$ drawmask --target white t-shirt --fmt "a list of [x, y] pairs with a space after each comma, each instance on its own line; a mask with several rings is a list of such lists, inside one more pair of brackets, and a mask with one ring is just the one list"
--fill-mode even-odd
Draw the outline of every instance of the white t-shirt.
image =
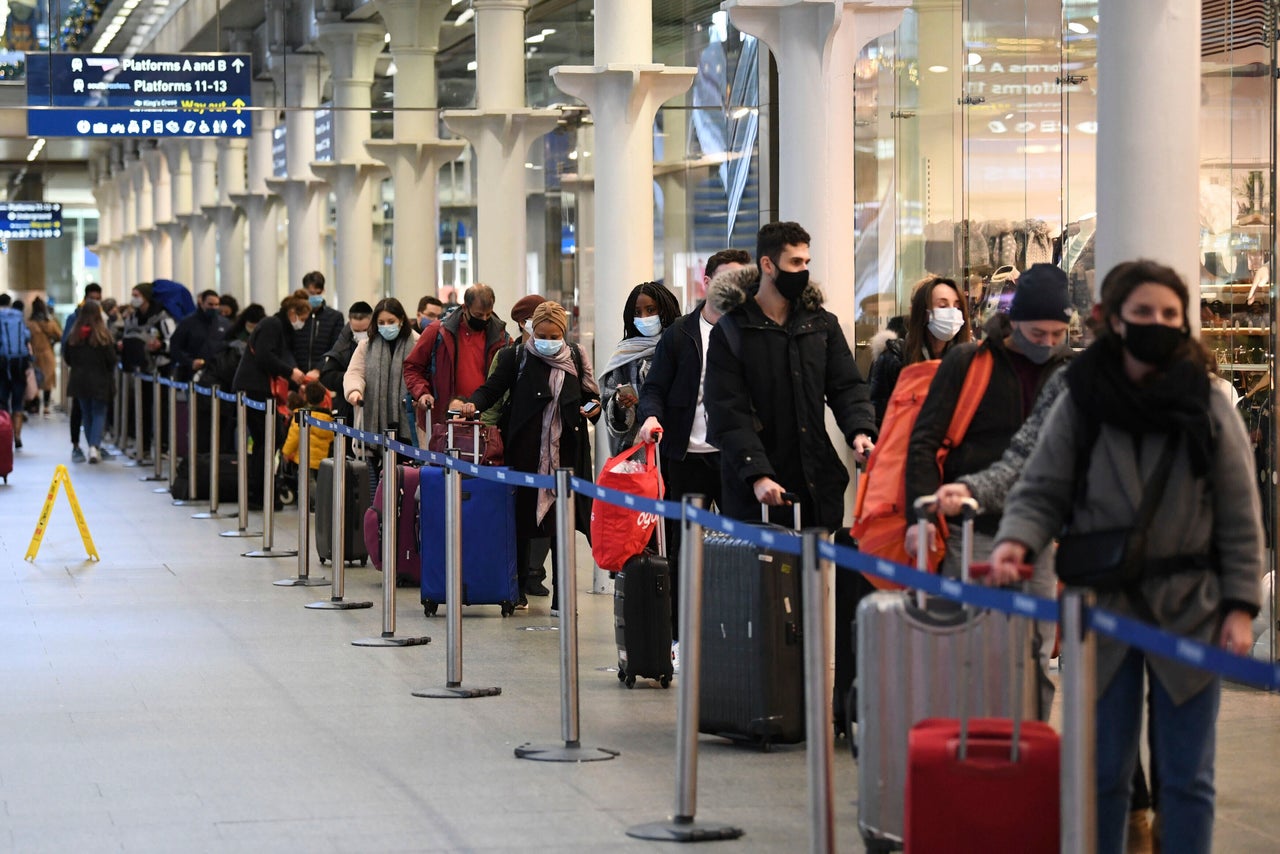
[[707, 352], [709, 348], [709, 339], [713, 326], [699, 312], [699, 326], [702, 343], [701, 368], [698, 397], [687, 450], [688, 453], [711, 453], [719, 450], [707, 442], [707, 421], [704, 400], [704, 391], [707, 360]]

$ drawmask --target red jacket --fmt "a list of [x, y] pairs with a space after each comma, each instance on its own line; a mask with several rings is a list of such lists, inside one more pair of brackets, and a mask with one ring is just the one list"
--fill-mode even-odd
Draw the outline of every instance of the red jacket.
[[[427, 327], [404, 362], [403, 373], [406, 386], [415, 402], [424, 394], [433, 395], [432, 424], [445, 423], [449, 401], [459, 397], [469, 397], [476, 388], [458, 388], [456, 382], [456, 358], [458, 329], [463, 320], [463, 310], [455, 310], [447, 319]], [[491, 317], [486, 332], [486, 346], [485, 363], [486, 369], [500, 349], [510, 341], [503, 322], [496, 314]], [[418, 425], [420, 429], [425, 427], [425, 416], [423, 410], [417, 409]]]

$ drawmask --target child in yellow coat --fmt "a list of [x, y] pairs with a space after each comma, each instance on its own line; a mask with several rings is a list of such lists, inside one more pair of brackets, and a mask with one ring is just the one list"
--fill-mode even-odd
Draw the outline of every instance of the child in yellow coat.
[[[313, 496], [316, 473], [321, 460], [329, 456], [334, 436], [332, 432], [313, 426], [309, 428], [309, 475]], [[300, 410], [309, 412], [315, 420], [333, 421], [332, 415], [323, 405], [328, 391], [320, 382], [312, 382], [303, 387], [303, 393], [306, 405]], [[296, 465], [299, 463], [299, 448], [300, 436], [299, 421], [295, 419], [291, 421], [287, 437], [281, 451], [284, 458]]]

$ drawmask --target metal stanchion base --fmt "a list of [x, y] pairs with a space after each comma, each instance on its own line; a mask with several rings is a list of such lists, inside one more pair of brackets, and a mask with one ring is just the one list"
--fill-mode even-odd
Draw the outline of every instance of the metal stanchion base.
[[[152, 482], [167, 481], [168, 479], [167, 475], [158, 475], [160, 476], [154, 474], [138, 478], [139, 482]], [[162, 491], [168, 492], [167, 488]]]
[[269, 550], [263, 549], [261, 550], [255, 550], [247, 553], [243, 553], [242, 556], [250, 558], [276, 558], [297, 557], [297, 550]]
[[324, 600], [311, 603], [303, 606], [308, 609], [319, 610], [351, 610], [372, 608], [372, 601], [349, 601], [330, 598], [330, 600]]
[[578, 763], [610, 760], [619, 756], [619, 751], [595, 747], [585, 747], [579, 744], [564, 743], [559, 745], [537, 746], [526, 744], [516, 748], [514, 752], [517, 758], [550, 762], [571, 762]]
[[207, 504], [207, 498], [206, 501], [183, 499], [174, 499], [171, 503], [174, 507], [190, 506], [194, 506], [202, 504]]
[[261, 537], [264, 533], [260, 531], [237, 530], [232, 531], [226, 531], [220, 532], [219, 536], [226, 538], [248, 538]]
[[171, 489], [167, 486], [163, 487], [157, 487], [152, 489], [153, 493], [158, 494], [167, 494], [171, 492]]
[[232, 512], [228, 513], [220, 512], [207, 511], [195, 514], [194, 514], [189, 518], [196, 519], [215, 519], [234, 518], [239, 514]]
[[123, 463], [123, 467], [130, 468], [138, 467], [144, 465], [151, 465], [151, 462], [141, 462], [136, 459], [131, 459]]
[[404, 637], [382, 636], [378, 637], [359, 639], [352, 642], [353, 646], [368, 647], [402, 647], [424, 645], [431, 642], [430, 636]]
[[727, 825], [704, 822], [691, 818], [678, 818], [638, 825], [628, 828], [625, 833], [633, 838], [655, 841], [682, 842], [699, 842], [737, 839], [743, 836], [743, 830]]
[[321, 577], [318, 578], [309, 576], [305, 578], [299, 577], [284, 579], [273, 582], [273, 586], [290, 587], [311, 587], [328, 586], [332, 583], [330, 579]]
[[412, 692], [412, 696], [424, 698], [465, 699], [482, 697], [497, 696], [501, 694], [501, 687], [467, 688], [460, 685], [454, 686], [447, 685], [443, 687]]

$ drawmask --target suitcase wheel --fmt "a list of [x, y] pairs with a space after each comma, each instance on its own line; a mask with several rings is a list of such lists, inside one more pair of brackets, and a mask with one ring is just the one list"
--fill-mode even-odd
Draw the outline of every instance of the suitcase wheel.
[[671, 681], [671, 677], [667, 675], [664, 675], [660, 677], [659, 681], [662, 688], [665, 689], [669, 688]]
[[438, 607], [438, 603], [430, 600], [423, 600], [424, 615], [427, 617], [434, 617], [437, 613]]
[[627, 676], [625, 671], [620, 662], [617, 675], [620, 682], [625, 682]]
[[503, 601], [505, 602], [500, 603], [501, 607], [501, 615], [505, 618], [514, 614], [515, 608], [514, 603]]
[[368, 559], [367, 557], [365, 558], [361, 558], [359, 562], [360, 566], [362, 567], [366, 567], [368, 563]]
[[329, 560], [325, 558], [320, 556], [319, 561], [321, 565], [327, 565], [328, 561]]
[[863, 839], [865, 851], [869, 854], [887, 854], [898, 850], [898, 846], [891, 841], [877, 837], [864, 831], [863, 834]]
[[625, 677], [625, 684], [628, 689], [633, 689], [637, 678], [629, 675]]

